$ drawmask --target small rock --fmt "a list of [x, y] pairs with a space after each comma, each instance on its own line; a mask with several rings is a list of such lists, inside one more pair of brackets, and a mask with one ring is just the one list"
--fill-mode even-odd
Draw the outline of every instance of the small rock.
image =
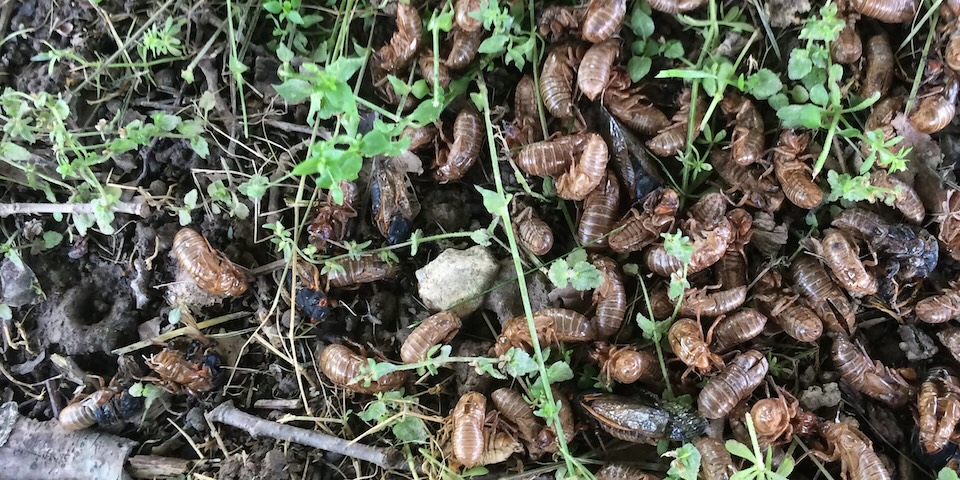
[[0, 283], [2, 283], [3, 302], [9, 306], [15, 308], [31, 304], [36, 302], [38, 298], [38, 289], [36, 288], [38, 281], [36, 276], [30, 267], [22, 263], [20, 265], [8, 259], [4, 259], [0, 267]]
[[465, 250], [448, 249], [444, 251], [435, 259], [416, 272], [418, 283], [418, 292], [425, 306], [433, 311], [449, 310], [462, 317], [475, 311], [482, 305], [484, 292], [490, 287], [500, 268], [493, 256], [485, 247], [475, 246]]
[[185, 425], [197, 432], [206, 432], [208, 428], [204, 415], [204, 408], [199, 406], [189, 409], [185, 418]]
[[802, 406], [809, 410], [816, 410], [823, 407], [833, 407], [839, 405], [841, 398], [841, 393], [838, 387], [837, 383], [827, 383], [822, 386], [812, 386], [803, 391], [800, 396], [799, 400]]

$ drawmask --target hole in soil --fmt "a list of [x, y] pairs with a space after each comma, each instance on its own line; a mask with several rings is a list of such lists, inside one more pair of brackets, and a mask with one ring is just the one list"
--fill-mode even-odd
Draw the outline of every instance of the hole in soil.
[[95, 372], [99, 375], [103, 375], [105, 383], [109, 381], [117, 371], [117, 360], [112, 356], [102, 352], [96, 353], [75, 355], [72, 358], [83, 371], [90, 372]]
[[80, 291], [73, 300], [68, 308], [68, 315], [77, 325], [89, 326], [101, 322], [109, 313], [113, 303], [103, 297], [103, 293], [92, 287], [88, 287]]

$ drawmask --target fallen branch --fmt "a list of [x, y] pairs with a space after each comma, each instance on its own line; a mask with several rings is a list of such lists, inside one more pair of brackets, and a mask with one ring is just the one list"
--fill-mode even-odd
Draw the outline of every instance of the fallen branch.
[[[12, 204], [0, 204], [0, 217], [5, 217], [17, 214], [52, 214], [56, 213], [69, 214], [93, 214], [95, 207], [93, 203], [14, 203]], [[146, 217], [150, 212], [148, 205], [144, 202], [118, 202], [110, 206], [111, 212], [135, 215], [142, 217]]]
[[232, 401], [223, 402], [205, 415], [208, 420], [225, 424], [244, 430], [254, 437], [265, 436], [280, 440], [290, 441], [369, 462], [386, 469], [397, 470], [406, 470], [407, 466], [401, 453], [391, 448], [375, 447], [350, 441], [318, 432], [281, 424], [263, 419], [246, 413], [234, 407]]

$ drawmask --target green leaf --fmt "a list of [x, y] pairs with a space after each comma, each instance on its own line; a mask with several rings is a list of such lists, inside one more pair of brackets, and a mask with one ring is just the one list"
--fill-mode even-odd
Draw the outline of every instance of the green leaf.
[[400, 441], [404, 443], [427, 443], [430, 435], [423, 420], [419, 418], [409, 415], [405, 415], [399, 419], [392, 425], [391, 430], [395, 437]]
[[790, 102], [787, 96], [782, 93], [774, 95], [767, 100], [770, 106], [776, 110], [778, 110], [790, 104]]
[[12, 320], [12, 309], [6, 304], [0, 303], [0, 320], [7, 321]]
[[793, 457], [787, 455], [783, 460], [779, 466], [777, 467], [776, 474], [783, 476], [785, 478], [789, 478], [789, 476], [795, 468], [796, 463]]
[[730, 478], [730, 480], [752, 480], [760, 478], [761, 473], [756, 470], [756, 467], [748, 468], [748, 469], [741, 470], [735, 473]]
[[671, 456], [669, 453], [666, 455], [674, 457], [667, 474], [675, 478], [682, 480], [696, 480], [700, 469], [701, 457], [700, 453], [693, 444], [688, 443], [673, 451]]
[[507, 34], [494, 34], [482, 41], [477, 51], [482, 54], [495, 54], [503, 51], [510, 38]]
[[381, 422], [389, 417], [390, 413], [386, 403], [382, 400], [376, 400], [378, 401], [373, 401], [368, 404], [364, 411], [360, 412], [358, 416], [362, 421], [377, 423]]
[[334, 62], [326, 66], [325, 70], [333, 74], [340, 83], [346, 84], [360, 69], [366, 63], [362, 57], [340, 57]]
[[582, 262], [586, 262], [588, 258], [585, 250], [581, 248], [572, 251], [567, 255], [566, 260], [567, 264], [571, 265]]
[[636, 321], [642, 332], [645, 338], [658, 342], [660, 338], [660, 332], [658, 328], [657, 322], [647, 317], [641, 313], [638, 313], [636, 317]]
[[637, 2], [636, 5], [631, 14], [630, 21], [630, 29], [639, 37], [645, 39], [650, 37], [654, 34], [655, 26], [654, 21], [650, 15], [642, 11], [639, 7], [640, 2]]
[[478, 229], [471, 232], [470, 239], [477, 244], [483, 246], [489, 246], [491, 243], [491, 236], [487, 230], [488, 229]]
[[502, 217], [508, 217], [508, 211], [509, 197], [513, 195], [508, 195], [505, 197], [494, 191], [483, 188], [476, 184], [475, 188], [481, 195], [483, 200], [483, 204], [486, 210], [492, 215]]
[[755, 460], [754, 455], [750, 448], [746, 445], [735, 440], [726, 440], [725, 445], [726, 449], [733, 455], [748, 460]]
[[526, 351], [512, 346], [503, 357], [505, 361], [503, 368], [504, 372], [513, 377], [518, 378], [532, 373], [538, 370], [538, 365]]
[[61, 243], [63, 239], [63, 235], [61, 233], [54, 231], [45, 231], [42, 236], [45, 251], [55, 247]]
[[766, 99], [780, 92], [783, 87], [778, 75], [768, 69], [764, 68], [759, 70], [748, 77], [746, 81], [747, 91], [756, 98], [762, 100]]
[[958, 480], [958, 473], [954, 470], [949, 467], [945, 467], [939, 471], [937, 476], [937, 480]]
[[792, 80], [799, 80], [807, 76], [812, 70], [813, 64], [809, 57], [809, 52], [804, 49], [795, 49], [791, 51], [790, 58], [788, 62], [788, 78]]
[[385, 362], [376, 362], [373, 367], [370, 371], [371, 379], [376, 380], [397, 370], [397, 366], [393, 364]]
[[647, 57], [634, 56], [628, 61], [627, 70], [633, 82], [637, 82], [646, 76], [650, 71], [652, 64], [652, 60]]
[[250, 69], [238, 58], [231, 56], [228, 66], [229, 69], [232, 74], [239, 79], [242, 78], [241, 75]]
[[599, 287], [603, 284], [604, 277], [595, 266], [588, 262], [581, 261], [576, 263], [568, 273], [571, 285], [578, 291], [583, 291], [592, 290]]
[[191, 148], [200, 158], [205, 159], [209, 156], [209, 146], [207, 141], [203, 138], [198, 136], [190, 140], [190, 144]]
[[566, 362], [558, 361], [549, 366], [547, 370], [547, 378], [551, 384], [570, 380], [574, 378], [574, 374], [570, 366]]
[[821, 17], [809, 19], [801, 31], [799, 37], [800, 39], [827, 42], [831, 42], [837, 39], [841, 30], [844, 28], [845, 23], [843, 19], [837, 16], [837, 6], [834, 2], [829, 2], [820, 9]]
[[269, 185], [269, 180], [267, 177], [257, 174], [255, 174], [249, 179], [238, 186], [238, 191], [250, 199], [256, 201], [260, 200], [265, 194]]
[[181, 118], [175, 115], [166, 114], [161, 112], [158, 112], [152, 116], [153, 122], [162, 130], [168, 132], [172, 132], [178, 127], [181, 122]]
[[694, 249], [693, 245], [689, 238], [683, 235], [680, 231], [673, 233], [664, 233], [660, 235], [664, 240], [664, 248], [667, 254], [679, 260], [685, 264], [689, 264], [691, 260]]
[[189, 207], [191, 209], [196, 208], [196, 202], [198, 198], [198, 193], [196, 189], [191, 189], [184, 197], [184, 203], [185, 207]]
[[132, 385], [128, 388], [128, 392], [132, 397], [139, 398], [144, 396], [145, 392], [144, 386], [142, 382], [137, 382]]
[[830, 191], [826, 201], [831, 202], [841, 199], [847, 200], [852, 202], [865, 201], [873, 203], [879, 199], [884, 199], [884, 201], [893, 201], [896, 197], [896, 192], [890, 189], [877, 187], [870, 183], [869, 175], [859, 175], [854, 177], [846, 173], [840, 174], [833, 170], [828, 171], [827, 179]]
[[410, 244], [411, 251], [410, 256], [413, 257], [417, 254], [420, 242], [423, 236], [423, 231], [420, 229], [416, 229], [411, 235], [409, 240]]
[[434, 122], [438, 119], [443, 108], [443, 101], [436, 101], [437, 105], [434, 105], [434, 101], [430, 99], [423, 100], [407, 118], [413, 123], [423, 125]]
[[823, 85], [815, 85], [810, 89], [809, 93], [811, 102], [822, 107], [827, 107], [829, 100], [829, 95], [826, 89]]
[[433, 15], [428, 22], [428, 29], [431, 30], [438, 29], [444, 32], [449, 32], [452, 28], [452, 23], [454, 14], [453, 10], [449, 10], [437, 16], [438, 11], [434, 11]]
[[789, 105], [778, 110], [777, 115], [781, 121], [784, 128], [799, 128], [801, 127], [811, 129], [823, 128], [822, 109], [813, 104], [804, 104], [802, 105]]
[[197, 103], [197, 105], [202, 111], [207, 112], [215, 108], [216, 104], [215, 97], [211, 91], [207, 90], [203, 92], [203, 93]]
[[168, 321], [171, 325], [175, 325], [180, 323], [182, 315], [180, 308], [172, 308], [168, 314]]
[[[809, 93], [806, 88], [801, 85], [795, 85], [790, 91], [790, 97], [794, 103], [805, 103], [809, 101]], [[771, 104], [776, 109], [782, 108], [779, 106], [775, 106]], [[784, 103], [785, 106], [788, 103]]]
[[110, 152], [114, 154], [118, 154], [128, 152], [134, 150], [139, 147], [138, 143], [128, 138], [115, 138], [109, 143], [107, 148]]
[[677, 59], [682, 58], [685, 52], [682, 43], [678, 40], [670, 40], [663, 46], [662, 55], [669, 59]]
[[558, 288], [565, 288], [569, 282], [569, 269], [566, 261], [559, 259], [552, 263], [548, 272], [548, 276], [551, 282]]
[[466, 478], [474, 477], [477, 476], [486, 475], [490, 472], [486, 467], [480, 466], [476, 466], [466, 470], [460, 474], [461, 477]]
[[690, 286], [688, 279], [679, 272], [675, 272], [671, 275], [668, 290], [668, 299], [675, 301], [681, 298]]
[[314, 92], [313, 86], [308, 82], [304, 80], [296, 78], [291, 78], [286, 80], [281, 85], [272, 85], [278, 94], [289, 103], [294, 104], [300, 103], [311, 96]]
[[302, 17], [299, 12], [295, 11], [290, 11], [287, 15], [287, 20], [296, 25], [303, 25], [304, 21]]
[[11, 142], [0, 143], [0, 159], [7, 162], [20, 163], [30, 160], [31, 156], [30, 152], [26, 148]]
[[422, 99], [428, 95], [432, 90], [425, 80], [421, 79], [414, 82], [411, 89], [411, 93], [418, 99]]

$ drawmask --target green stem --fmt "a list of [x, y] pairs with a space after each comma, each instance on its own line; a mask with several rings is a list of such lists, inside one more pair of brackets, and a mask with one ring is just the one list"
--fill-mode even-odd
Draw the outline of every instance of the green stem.
[[355, 98], [358, 104], [362, 105], [371, 110], [376, 112], [394, 122], [399, 122], [400, 118], [393, 113], [388, 111], [377, 105], [357, 95]]
[[247, 119], [248, 118], [243, 87], [243, 75], [233, 70], [232, 65], [241, 63], [237, 55], [235, 36], [235, 32], [233, 23], [232, 4], [232, 0], [227, 0], [227, 16], [229, 37], [231, 66], [230, 70], [235, 82], [240, 100], [242, 116], [243, 116], [243, 131], [245, 139], [249, 137], [249, 129]]
[[[545, 401], [551, 405], [556, 405], [550, 385], [545, 361], [537, 333], [524, 275], [524, 271], [518, 245], [514, 235], [510, 216], [504, 212], [498, 212], [501, 217], [509, 245], [525, 314], [530, 335], [530, 342], [534, 352], [534, 359], [537, 363], [540, 378], [543, 384]], [[492, 168], [498, 194], [505, 200], [506, 198], [499, 167], [494, 134], [493, 133], [486, 85], [482, 76], [478, 76], [479, 97], [482, 101], [482, 112], [484, 116], [487, 141], [492, 164]], [[570, 454], [558, 416], [555, 414], [548, 422], [554, 428], [559, 449], [567, 464], [568, 472], [592, 477], [591, 473]]]
[[[673, 399], [673, 393], [669, 378], [669, 374], [666, 365], [660, 336], [655, 331], [652, 337], [653, 337], [655, 347], [661, 372], [668, 395]], [[653, 317], [652, 309], [650, 303], [648, 290], [647, 289], [642, 275], [638, 276], [645, 303], [647, 308], [647, 314], [652, 321], [656, 321]]]
[[[911, 111], [917, 94], [919, 90], [923, 74], [923, 70], [928, 62], [920, 62], [912, 84], [910, 94], [907, 98], [907, 101], [904, 110], [905, 113]], [[920, 58], [927, 58], [933, 38], [937, 35], [933, 35], [939, 18], [939, 9], [937, 8], [940, 2], [939, 0], [934, 7], [935, 9], [930, 19], [929, 34], [927, 35], [922, 54]], [[918, 29], [920, 24], [918, 21]], [[900, 48], [904, 46], [902, 44]]]
[[830, 152], [832, 142], [836, 132], [841, 116], [839, 112], [834, 115], [827, 133], [822, 149], [813, 170], [812, 177], [815, 179], [823, 167]]

